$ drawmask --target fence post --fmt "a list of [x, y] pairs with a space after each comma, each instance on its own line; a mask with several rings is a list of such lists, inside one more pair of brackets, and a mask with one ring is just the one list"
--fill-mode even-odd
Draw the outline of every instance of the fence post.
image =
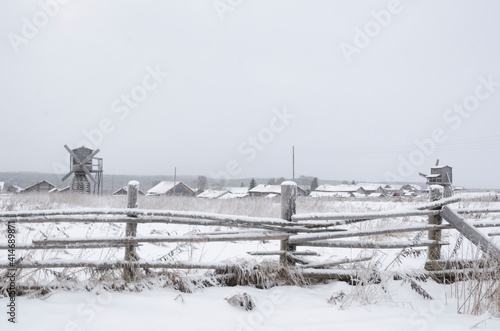
[[[128, 195], [128, 199], [127, 208], [134, 209], [138, 207], [137, 201], [138, 199], [139, 185], [139, 181], [129, 181], [127, 189]], [[137, 267], [124, 267], [124, 272], [123, 276], [125, 281], [129, 282], [136, 281], [140, 278], [140, 269]], [[136, 251], [136, 246], [132, 244], [127, 246], [126, 245], [124, 260], [128, 262], [138, 261], [139, 257]], [[127, 223], [126, 226], [125, 237], [135, 237], [137, 234], [137, 223]], [[137, 217], [137, 215], [132, 212], [127, 215], [129, 217]]]
[[[292, 221], [292, 217], [296, 212], [296, 206], [297, 184], [292, 181], [286, 181], [281, 184], [281, 217], [283, 220]], [[290, 245], [288, 239], [281, 241], [280, 251], [288, 251], [292, 252], [296, 250], [296, 245]], [[286, 255], [280, 255], [280, 262], [282, 266], [289, 264], [293, 264], [293, 261], [289, 261]]]
[[[433, 269], [433, 262], [441, 258], [441, 245], [433, 245], [428, 247], [427, 261], [426, 265], [426, 269]], [[431, 202], [440, 200], [443, 196], [443, 187], [436, 185], [431, 185], [429, 188], [429, 201]], [[430, 240], [441, 241], [442, 235], [442, 230], [428, 230], [428, 239]], [[435, 215], [429, 215], [428, 225], [442, 225], [442, 218], [440, 214]], [[438, 210], [442, 208], [439, 207], [432, 210]]]

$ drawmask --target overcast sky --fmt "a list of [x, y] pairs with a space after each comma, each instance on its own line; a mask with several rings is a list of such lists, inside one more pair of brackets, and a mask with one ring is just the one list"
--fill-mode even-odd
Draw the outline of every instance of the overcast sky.
[[308, 175], [326, 179], [345, 179], [362, 181], [419, 180], [418, 172], [428, 172], [437, 159], [454, 167], [454, 184], [482, 188], [500, 188], [500, 134], [497, 129], [500, 122], [500, 1], [291, 1], [264, 0], [142, 1], [121, 0], [111, 1], [4, 1], [0, 1], [0, 103], [2, 126], [0, 133], [0, 171], [63, 172], [68, 165], [67, 153], [62, 146], [100, 148], [107, 174], [172, 174], [175, 165], [181, 175], [229, 176], [234, 177], [292, 177], [291, 157], [292, 145], [296, 152], [296, 176]]

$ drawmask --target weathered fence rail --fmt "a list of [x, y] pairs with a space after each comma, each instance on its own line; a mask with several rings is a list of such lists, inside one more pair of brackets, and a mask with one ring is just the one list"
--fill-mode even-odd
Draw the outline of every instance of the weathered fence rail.
[[[441, 246], [449, 244], [442, 240], [441, 230], [456, 228], [481, 249], [496, 259], [500, 258], [500, 251], [487, 236], [478, 233], [477, 228], [500, 227], [500, 220], [477, 220], [467, 221], [458, 215], [485, 213], [500, 213], [500, 209], [486, 208], [450, 209], [447, 205], [460, 201], [457, 197], [442, 199], [438, 192], [431, 190], [431, 202], [407, 208], [389, 211], [357, 213], [334, 213], [296, 214], [296, 183], [285, 181], [282, 185], [281, 218], [265, 218], [195, 212], [139, 209], [137, 205], [139, 182], [131, 181], [128, 186], [128, 196], [127, 209], [87, 209], [16, 211], [0, 212], [0, 223], [126, 223], [125, 237], [48, 238], [24, 243], [17, 243], [15, 249], [24, 250], [125, 248], [124, 260], [111, 261], [49, 260], [16, 262], [14, 269], [66, 268], [122, 268], [125, 281], [138, 281], [141, 276], [141, 268], [188, 269], [221, 269], [232, 267], [232, 263], [223, 263], [145, 261], [138, 254], [137, 247], [144, 243], [159, 243], [178, 242], [187, 243], [280, 240], [280, 250], [267, 252], [247, 252], [251, 255], [278, 256], [282, 265], [302, 269], [304, 276], [320, 278], [345, 278], [349, 271], [337, 269], [324, 269], [347, 263], [366, 261], [371, 258], [348, 259], [316, 262], [303, 257], [318, 254], [310, 251], [297, 251], [297, 247], [337, 247], [367, 249], [404, 249], [414, 247], [427, 247], [428, 255], [425, 267], [428, 271], [442, 271], [449, 266], [467, 268], [471, 265], [467, 263], [448, 264], [441, 260]], [[238, 231], [208, 232], [179, 236], [137, 236], [138, 225], [149, 223], [178, 224], [204, 226], [222, 226], [243, 229]], [[363, 230], [349, 230], [341, 227], [351, 224], [391, 218], [428, 217], [428, 224], [420, 224]], [[427, 239], [403, 240], [359, 240], [363, 237], [423, 231], [428, 233]], [[13, 269], [10, 263], [0, 262], [0, 269]], [[0, 249], [9, 249], [10, 245], [0, 242]], [[339, 240], [347, 238], [359, 238], [356, 240]], [[494, 236], [500, 233], [490, 233]]]

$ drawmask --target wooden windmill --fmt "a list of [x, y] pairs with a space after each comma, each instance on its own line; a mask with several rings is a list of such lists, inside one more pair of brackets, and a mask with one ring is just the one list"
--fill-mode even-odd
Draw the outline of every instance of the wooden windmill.
[[61, 181], [64, 181], [72, 175], [74, 174], [70, 187], [70, 190], [74, 192], [85, 193], [91, 193], [91, 184], [89, 179], [94, 183], [93, 193], [102, 194], [103, 188], [103, 162], [102, 158], [96, 158], [95, 155], [100, 151], [99, 149], [93, 150], [82, 146], [82, 147], [72, 150], [65, 144], [65, 148], [70, 154], [70, 172], [63, 177]]
[[444, 187], [444, 193], [443, 197], [449, 197], [453, 196], [452, 179], [452, 167], [448, 166], [439, 166], [439, 159], [438, 159], [435, 166], [431, 168], [431, 174], [428, 175], [420, 173], [420, 175], [426, 178], [428, 185], [439, 185]]

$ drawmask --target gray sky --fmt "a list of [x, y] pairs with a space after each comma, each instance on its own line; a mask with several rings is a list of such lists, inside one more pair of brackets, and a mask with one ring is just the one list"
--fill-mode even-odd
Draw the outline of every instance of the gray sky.
[[240, 177], [291, 177], [291, 147], [296, 148], [296, 175], [310, 175], [325, 179], [351, 179], [367, 181], [383, 181], [387, 179], [420, 180], [418, 172], [427, 172], [437, 159], [454, 167], [454, 184], [485, 188], [500, 188], [499, 162], [500, 136], [497, 129], [500, 117], [500, 26], [498, 1], [271, 1], [267, 0], [141, 1], [64, 1], [55, 7], [56, 1], [41, 0], [49, 6], [44, 10], [37, 1], [5, 1], [0, 1], [0, 104], [2, 124], [0, 135], [0, 171], [64, 171], [67, 166], [67, 154], [62, 145], [100, 148], [107, 174], [171, 174], [175, 165], [179, 174]]

